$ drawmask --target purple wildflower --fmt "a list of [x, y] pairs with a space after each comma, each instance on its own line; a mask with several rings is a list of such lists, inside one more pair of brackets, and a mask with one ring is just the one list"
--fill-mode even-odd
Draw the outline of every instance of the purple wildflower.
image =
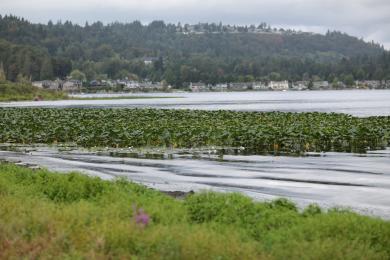
[[134, 212], [134, 219], [136, 224], [140, 226], [145, 227], [149, 224], [150, 220], [150, 216], [146, 213], [144, 212], [142, 208], [138, 209], [137, 208], [136, 206], [133, 206]]

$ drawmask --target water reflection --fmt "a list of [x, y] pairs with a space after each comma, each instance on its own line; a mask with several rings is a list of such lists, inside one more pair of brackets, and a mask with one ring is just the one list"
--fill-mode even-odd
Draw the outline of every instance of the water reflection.
[[[4, 106], [27, 107], [35, 106], [44, 107], [98, 107], [111, 108], [115, 107], [146, 108], [144, 107], [176, 109], [228, 110], [251, 111], [277, 111], [300, 112], [330, 112], [345, 113], [358, 116], [390, 115], [390, 90], [338, 90], [336, 91], [298, 91], [276, 92], [230, 92], [208, 93], [172, 93], [130, 94], [135, 96], [139, 95], [143, 96], [176, 97], [178, 98], [134, 99], [96, 100], [77, 100], [55, 101], [29, 102], [20, 102], [0, 103], [0, 107]], [[121, 96], [121, 94], [97, 94], [85, 96], [98, 97]], [[124, 96], [129, 96], [129, 94], [122, 94]]]

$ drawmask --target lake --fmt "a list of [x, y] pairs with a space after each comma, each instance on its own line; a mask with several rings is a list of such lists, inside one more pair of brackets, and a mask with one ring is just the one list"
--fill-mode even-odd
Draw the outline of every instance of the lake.
[[149, 96], [170, 97], [172, 98], [150, 99], [126, 99], [104, 100], [76, 100], [54, 101], [24, 102], [18, 102], [0, 103], [0, 107], [8, 106], [17, 107], [111, 107], [143, 108], [188, 109], [219, 110], [260, 111], [309, 112], [314, 111], [344, 113], [363, 117], [367, 116], [386, 115], [390, 115], [390, 90], [331, 90], [329, 91], [298, 91], [274, 92], [270, 91], [260, 92], [227, 92], [181, 93], [164, 93], [112, 94], [100, 94], [78, 95], [76, 96], [87, 97], [134, 96]]
[[[0, 159], [35, 164], [60, 172], [79, 171], [106, 179], [117, 177], [125, 177], [133, 181], [158, 189], [168, 191], [197, 191], [205, 189], [228, 192], [240, 192], [260, 200], [286, 197], [303, 206], [313, 202], [327, 208], [336, 206], [349, 207], [359, 212], [390, 219], [390, 149], [369, 152], [365, 154], [333, 153], [313, 153], [298, 157], [293, 156], [247, 155], [234, 154], [219, 156], [210, 151], [204, 151], [199, 154], [185, 153], [174, 153], [169, 157], [155, 158], [127, 156], [119, 157], [109, 154], [99, 154], [84, 150], [61, 151], [53, 147], [38, 146], [40, 147], [24, 147], [10, 151], [0, 147]], [[157, 99], [78, 100], [0, 103], [0, 107], [55, 107], [144, 108], [226, 110], [253, 111], [326, 112], [344, 113], [362, 117], [371, 116], [390, 116], [390, 90], [347, 90], [343, 91], [259, 92], [190, 93], [108, 94], [80, 95], [84, 97], [137, 96], [172, 97]]]

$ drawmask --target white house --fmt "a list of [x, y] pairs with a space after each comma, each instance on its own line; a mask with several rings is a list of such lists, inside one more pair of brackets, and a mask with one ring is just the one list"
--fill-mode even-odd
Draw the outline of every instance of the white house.
[[41, 81], [34, 81], [33, 83], [32, 81], [32, 85], [39, 88], [43, 88], [43, 82]]
[[252, 89], [255, 90], [269, 90], [269, 87], [263, 82], [254, 82], [252, 85]]
[[144, 57], [144, 58], [143, 60], [145, 65], [152, 65], [153, 63], [154, 62], [158, 60], [158, 58], [156, 57]]
[[272, 89], [273, 90], [287, 90], [289, 89], [289, 85], [288, 81], [284, 80], [286, 81], [270, 81], [268, 87]]

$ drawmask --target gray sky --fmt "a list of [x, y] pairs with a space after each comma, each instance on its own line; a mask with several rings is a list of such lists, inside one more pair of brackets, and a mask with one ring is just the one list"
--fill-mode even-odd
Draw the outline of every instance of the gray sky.
[[292, 28], [323, 33], [328, 29], [333, 30], [339, 30], [369, 41], [373, 40], [382, 44], [390, 50], [390, 0], [209, 0], [205, 1], [195, 0], [63, 0], [0, 0], [0, 14], [13, 14], [24, 17], [33, 22], [62, 21], [69, 20], [82, 24], [86, 21], [92, 22], [100, 20], [106, 23], [117, 21], [124, 22], [139, 20], [145, 24], [153, 20], [162, 20], [177, 23], [220, 22], [234, 24], [257, 24], [263, 21], [277, 27]]

